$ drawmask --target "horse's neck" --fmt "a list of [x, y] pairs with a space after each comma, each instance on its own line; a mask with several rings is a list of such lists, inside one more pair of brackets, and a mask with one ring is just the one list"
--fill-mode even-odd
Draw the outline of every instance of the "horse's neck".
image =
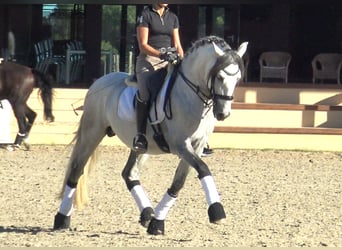
[[[209, 92], [207, 85], [208, 75], [211, 68], [214, 64], [214, 59], [209, 53], [205, 47], [203, 51], [196, 51], [192, 54], [190, 54], [184, 58], [179, 70], [185, 76], [183, 77], [179, 72], [171, 94], [172, 115], [178, 120], [183, 121], [191, 121], [186, 123], [192, 130], [197, 128], [202, 123], [209, 123], [213, 120], [212, 109], [212, 105], [207, 105], [208, 101], [204, 95], [208, 96]], [[198, 86], [201, 93], [198, 93], [197, 88]], [[185, 83], [188, 81], [192, 83]]]
[[[170, 123], [175, 125], [170, 128], [169, 126], [169, 131], [173, 132], [174, 128], [173, 127], [178, 127], [179, 130], [176, 132], [180, 135], [182, 134], [188, 135], [193, 138], [205, 138], [211, 133], [213, 129], [213, 125], [215, 121], [213, 116], [212, 107], [210, 106], [206, 106], [203, 102], [194, 91], [179, 78], [178, 78], [171, 95], [172, 120], [170, 120]], [[183, 133], [179, 131], [180, 129]]]
[[198, 52], [188, 56], [188, 58], [185, 58], [183, 63], [182, 64], [182, 69], [181, 69], [184, 74], [189, 80], [197, 85], [203, 92], [207, 92], [207, 84], [209, 72], [215, 63], [211, 56], [208, 56], [208, 52], [204, 51], [202, 53]]

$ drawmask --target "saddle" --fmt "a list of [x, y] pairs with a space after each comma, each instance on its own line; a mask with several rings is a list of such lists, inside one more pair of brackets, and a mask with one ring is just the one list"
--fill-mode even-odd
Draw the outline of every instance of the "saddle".
[[[151, 125], [154, 132], [154, 136], [153, 137], [160, 149], [166, 152], [170, 152], [169, 147], [164, 137], [160, 124], [165, 118], [166, 116], [170, 117], [171, 110], [167, 108], [167, 104], [169, 100], [170, 93], [173, 86], [176, 74], [175, 75], [176, 71], [172, 65], [168, 69], [164, 68], [157, 70], [151, 77], [148, 86], [147, 86], [150, 92], [150, 100], [151, 102], [148, 120], [148, 123]], [[122, 92], [119, 98], [118, 109], [118, 116], [122, 119], [128, 121], [135, 122], [136, 118], [135, 111], [135, 96], [138, 89], [136, 79], [132, 75], [125, 78], [125, 83], [127, 86]]]

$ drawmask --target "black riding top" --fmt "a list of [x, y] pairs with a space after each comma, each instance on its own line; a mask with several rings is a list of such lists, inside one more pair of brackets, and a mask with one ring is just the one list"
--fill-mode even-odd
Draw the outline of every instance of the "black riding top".
[[172, 42], [173, 30], [179, 28], [179, 24], [178, 17], [172, 12], [167, 8], [165, 10], [162, 16], [158, 15], [160, 14], [154, 10], [153, 11], [152, 5], [144, 9], [140, 15], [137, 20], [137, 27], [146, 27], [149, 29], [148, 40], [149, 45], [156, 49], [172, 47], [173, 46]]

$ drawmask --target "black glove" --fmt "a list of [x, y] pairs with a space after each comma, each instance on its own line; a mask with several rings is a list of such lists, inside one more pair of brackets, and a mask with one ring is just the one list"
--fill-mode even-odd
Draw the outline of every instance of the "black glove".
[[169, 61], [168, 62], [175, 65], [179, 63], [180, 61], [179, 54], [178, 56], [177, 52], [166, 51], [162, 51], [160, 55], [160, 59], [165, 61]]
[[163, 61], [168, 61], [168, 62], [173, 64], [177, 64], [179, 60], [179, 58], [178, 54], [172, 53], [165, 53], [160, 55], [160, 59], [165, 60]]

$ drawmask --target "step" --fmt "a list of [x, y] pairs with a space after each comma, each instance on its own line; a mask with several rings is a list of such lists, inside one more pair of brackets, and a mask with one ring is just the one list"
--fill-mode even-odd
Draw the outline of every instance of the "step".
[[342, 101], [342, 91], [341, 87], [335, 84], [334, 85], [320, 84], [299, 84], [291, 83], [287, 84], [267, 83], [251, 83], [244, 83], [237, 86], [234, 95], [234, 100], [238, 102], [255, 103], [285, 103], [312, 104], [339, 105]]
[[282, 104], [260, 103], [246, 103], [233, 102], [231, 116], [224, 121], [219, 121], [215, 124], [218, 126], [245, 127], [288, 127], [292, 128], [305, 127], [317, 127], [338, 128], [342, 128], [342, 121], [340, 112], [342, 111], [342, 106], [326, 105], [315, 105], [293, 104]]
[[233, 109], [230, 116], [226, 120], [222, 121], [217, 121], [215, 126], [236, 126], [251, 127], [249, 126], [258, 127], [294, 127], [292, 128], [301, 127], [319, 127], [342, 128], [342, 121], [340, 111], [312, 111], [288, 110], [243, 110]]
[[313, 134], [320, 135], [342, 135], [342, 128], [321, 128], [317, 127], [313, 128], [311, 127], [289, 128], [281, 127], [277, 128], [273, 127], [246, 127], [238, 126], [240, 127], [222, 126], [216, 126], [214, 130], [214, 132], [221, 133], [242, 133], [249, 134], [247, 133], [278, 134], [310, 134], [315, 135]]
[[342, 105], [324, 105], [316, 104], [318, 105], [300, 104], [290, 104], [268, 103], [251, 103], [233, 102], [232, 105], [232, 109], [237, 109], [258, 110], [286, 110], [291, 111], [289, 110], [300, 111], [342, 111]]
[[[215, 149], [216, 148], [245, 149], [253, 149], [258, 150], [262, 149], [283, 150], [299, 150], [322, 151], [333, 151], [342, 152], [342, 144], [341, 135], [323, 134], [293, 134], [249, 133], [231, 133], [227, 132], [223, 133], [219, 132], [215, 132], [210, 136], [208, 141], [211, 148]], [[227, 155], [227, 159], [229, 159], [229, 155]], [[227, 160], [228, 164], [229, 160]]]

